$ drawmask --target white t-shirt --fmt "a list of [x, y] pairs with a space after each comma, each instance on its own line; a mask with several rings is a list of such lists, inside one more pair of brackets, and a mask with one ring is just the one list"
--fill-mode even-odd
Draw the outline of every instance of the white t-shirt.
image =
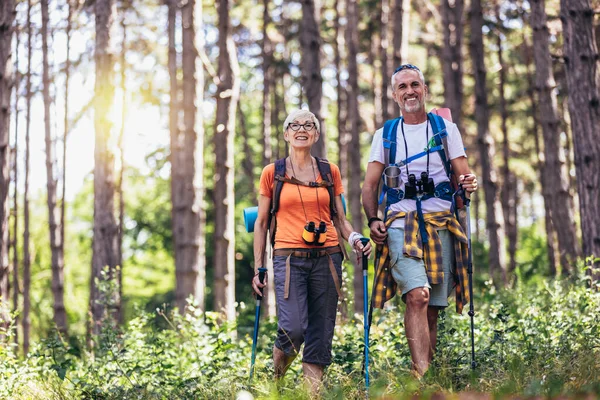
[[[428, 120], [427, 121], [422, 123], [414, 125], [399, 122], [396, 134], [396, 152], [395, 163], [399, 162], [424, 151], [427, 146], [427, 130], [430, 141], [434, 133]], [[448, 152], [451, 160], [466, 155], [462, 139], [456, 125], [452, 122], [444, 119], [448, 135]], [[433, 179], [435, 185], [449, 180], [442, 161], [438, 152], [429, 153], [429, 177]], [[419, 180], [421, 172], [427, 171], [427, 154], [401, 167], [401, 184], [400, 189], [404, 191], [404, 184], [408, 181], [407, 166], [409, 174], [414, 174]], [[373, 138], [369, 162], [378, 162], [385, 165], [384, 149], [382, 137], [384, 128], [379, 128]], [[422, 209], [424, 213], [450, 210], [450, 202], [433, 197], [422, 202]], [[406, 211], [416, 211], [416, 200], [405, 199], [390, 206], [390, 212]], [[396, 219], [390, 227], [404, 227], [404, 219]], [[406, 154], [404, 138], [402, 132], [403, 126], [409, 155]]]

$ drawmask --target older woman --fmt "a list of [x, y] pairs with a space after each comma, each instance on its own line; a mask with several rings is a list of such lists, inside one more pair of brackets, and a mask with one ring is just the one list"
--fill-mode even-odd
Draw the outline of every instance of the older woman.
[[[312, 391], [318, 390], [323, 374], [324, 367], [331, 363], [331, 350], [341, 278], [342, 251], [337, 232], [350, 243], [358, 254], [371, 252], [370, 242], [364, 248], [361, 242], [362, 235], [354, 231], [344, 214], [341, 196], [343, 189], [339, 168], [335, 165], [311, 156], [311, 148], [320, 138], [320, 125], [314, 114], [306, 110], [295, 110], [284, 121], [284, 140], [289, 143], [289, 156], [265, 167], [261, 175], [258, 213], [254, 229], [255, 276], [251, 284], [257, 295], [266, 284], [259, 281], [258, 268], [264, 265], [264, 252], [266, 245], [266, 234], [268, 227], [274, 237], [273, 265], [278, 321], [278, 332], [273, 351], [275, 378], [282, 377], [304, 343], [302, 366], [305, 377], [310, 384]], [[273, 213], [271, 226], [267, 227], [274, 197], [278, 197], [276, 209]], [[283, 183], [279, 191], [274, 189], [279, 182]]]

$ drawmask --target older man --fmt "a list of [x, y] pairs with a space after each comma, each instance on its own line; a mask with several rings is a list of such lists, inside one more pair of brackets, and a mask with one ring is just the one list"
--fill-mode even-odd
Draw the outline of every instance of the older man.
[[[394, 100], [399, 106], [402, 115], [399, 119], [390, 121], [374, 134], [362, 195], [363, 206], [367, 217], [372, 238], [387, 261], [376, 261], [376, 288], [374, 294], [374, 307], [380, 307], [399, 290], [406, 305], [404, 321], [414, 372], [420, 376], [426, 372], [432, 359], [436, 344], [438, 311], [447, 306], [450, 291], [456, 284], [458, 312], [470, 295], [466, 281], [466, 249], [466, 237], [453, 213], [453, 200], [450, 178], [453, 173], [468, 195], [477, 189], [477, 179], [470, 171], [460, 134], [455, 124], [425, 111], [425, 102], [429, 91], [422, 73], [415, 65], [405, 64], [396, 69], [391, 79]], [[378, 187], [384, 171], [389, 175], [399, 174], [399, 180], [388, 180], [383, 189], [388, 198], [383, 221], [378, 217]]]

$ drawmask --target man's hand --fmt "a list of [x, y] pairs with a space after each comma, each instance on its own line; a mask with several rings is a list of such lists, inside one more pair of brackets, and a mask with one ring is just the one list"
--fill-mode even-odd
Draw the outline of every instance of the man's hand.
[[387, 232], [384, 221], [376, 221], [371, 222], [370, 226], [370, 237], [375, 243], [379, 245], [383, 245], [387, 237]]
[[478, 186], [476, 176], [473, 174], [467, 174], [463, 175], [459, 175], [459, 183], [465, 191], [468, 198], [470, 198], [470, 194], [478, 189]]
[[261, 283], [259, 279], [259, 275], [257, 272], [253, 278], [252, 283], [252, 287], [256, 295], [264, 296], [262, 295], [264, 294], [260, 291], [265, 287], [266, 287], [268, 279], [267, 278], [267, 274], [265, 271], [265, 274], [264, 283]]

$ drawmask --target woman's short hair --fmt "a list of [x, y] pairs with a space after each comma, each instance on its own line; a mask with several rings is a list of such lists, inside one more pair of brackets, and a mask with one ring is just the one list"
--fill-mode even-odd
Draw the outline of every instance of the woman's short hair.
[[314, 114], [308, 110], [298, 109], [293, 111], [289, 114], [285, 120], [283, 125], [284, 131], [287, 129], [288, 125], [294, 121], [294, 120], [302, 118], [302, 119], [309, 118], [315, 125], [316, 129], [320, 134], [320, 125], [318, 120]]

